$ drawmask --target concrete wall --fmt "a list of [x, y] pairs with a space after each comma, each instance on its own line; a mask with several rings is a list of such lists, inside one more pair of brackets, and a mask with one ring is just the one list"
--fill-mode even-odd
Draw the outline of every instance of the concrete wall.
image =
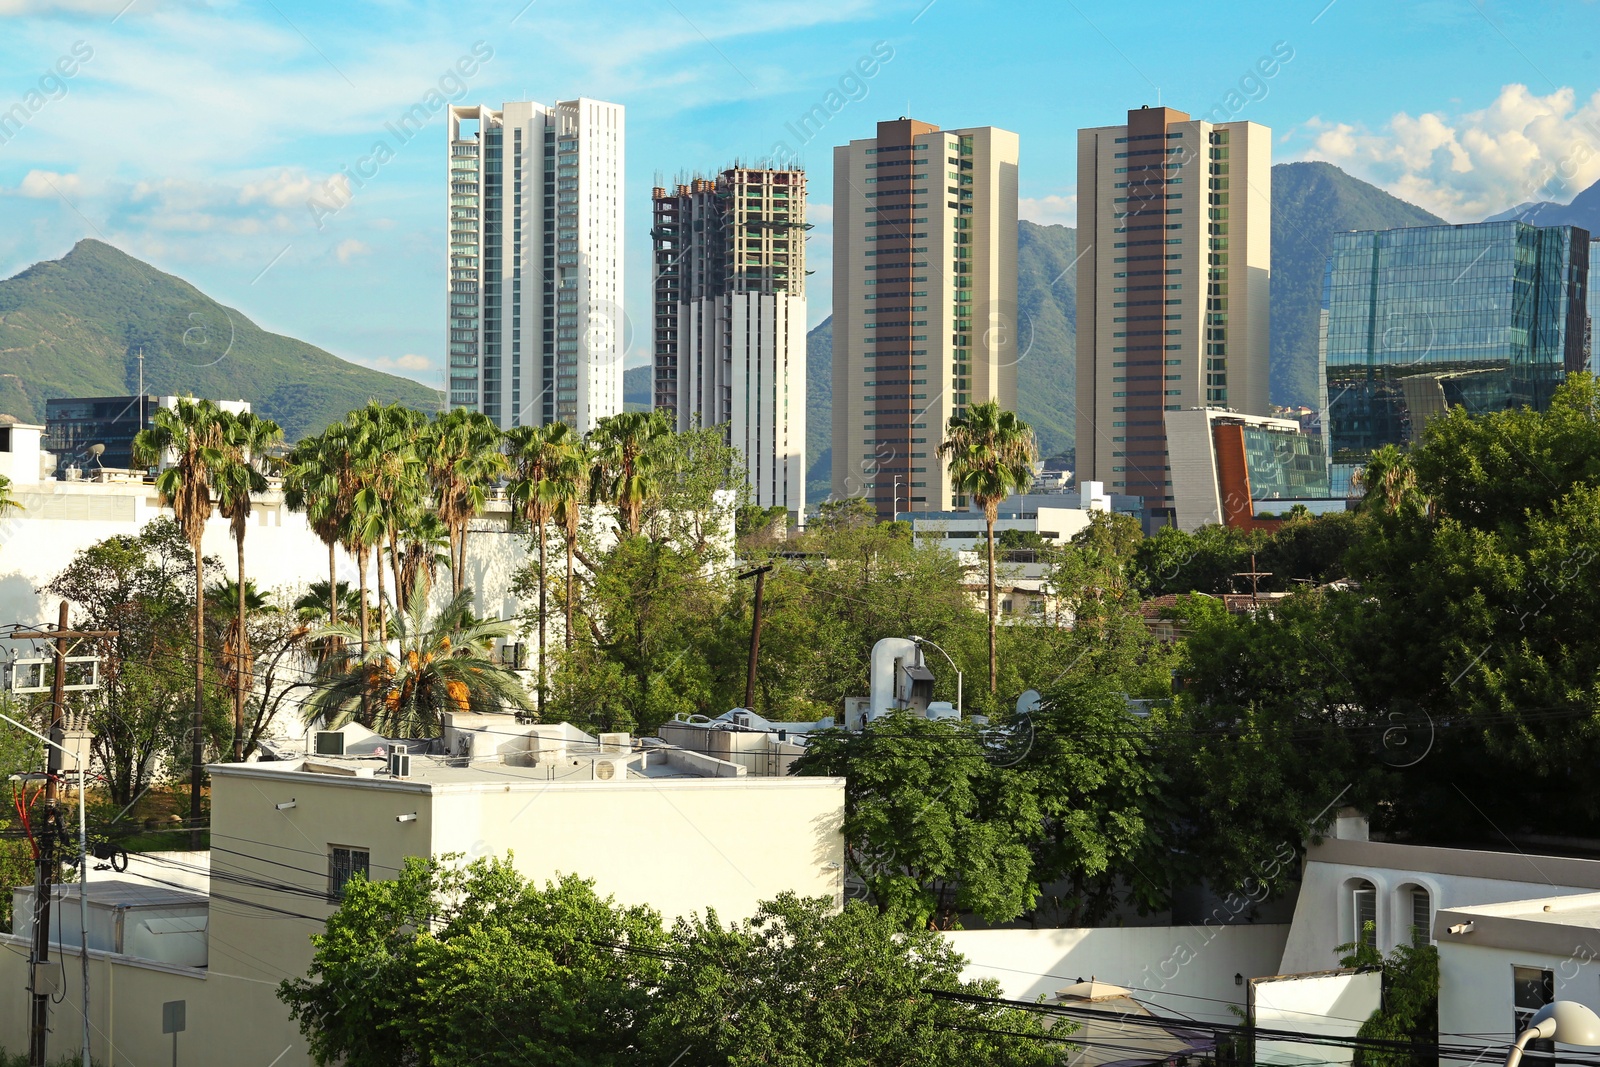
[[1289, 929], [1282, 924], [1261, 924], [1220, 927], [1136, 927], [1081, 929], [1027, 929], [949, 932], [946, 939], [967, 958], [966, 979], [993, 978], [1000, 983], [1003, 997], [1030, 1001], [1089, 977], [1125, 987], [1156, 1013], [1234, 1024], [1239, 1021], [1229, 1006], [1246, 1009], [1248, 989], [1243, 980], [1275, 973]]
[[1311, 849], [1280, 971], [1286, 974], [1325, 970], [1338, 965], [1337, 945], [1354, 940], [1353, 888], [1358, 879], [1370, 882], [1376, 890], [1378, 948], [1386, 954], [1398, 943], [1410, 943], [1412, 887], [1428, 890], [1434, 915], [1444, 909], [1590, 891], [1600, 887], [1600, 861], [1452, 849], [1414, 847], [1383, 842], [1330, 840]]
[[[1364, 973], [1347, 972], [1277, 977], [1251, 983], [1252, 1019], [1259, 1028], [1347, 1038], [1355, 1037], [1361, 1026], [1381, 1004], [1381, 972], [1372, 971]], [[1354, 1060], [1354, 1048], [1335, 1044], [1324, 1045], [1300, 1041], [1259, 1039], [1256, 1048], [1257, 1064], [1304, 1065], [1310, 1060], [1328, 1064], [1347, 1064]]]
[[[1556, 1000], [1574, 1000], [1600, 1012], [1600, 968], [1592, 951], [1560, 952], [1482, 947], [1464, 943], [1439, 942], [1440, 961], [1440, 1001], [1439, 1028], [1445, 1044], [1480, 1045], [1489, 1050], [1482, 1058], [1442, 1059], [1442, 1063], [1499, 1063], [1515, 1037], [1513, 1030], [1513, 968], [1536, 967], [1554, 972]], [[1592, 930], [1589, 941], [1600, 945]]]

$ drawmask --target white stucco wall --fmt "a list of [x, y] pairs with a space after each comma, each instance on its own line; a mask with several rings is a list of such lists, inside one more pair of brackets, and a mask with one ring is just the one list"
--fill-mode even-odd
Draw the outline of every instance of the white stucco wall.
[[1293, 921], [1279, 971], [1288, 974], [1325, 970], [1338, 966], [1337, 945], [1354, 940], [1353, 888], [1358, 879], [1370, 882], [1376, 890], [1376, 928], [1378, 948], [1386, 954], [1398, 943], [1409, 943], [1411, 935], [1411, 887], [1427, 889], [1434, 915], [1445, 909], [1591, 891], [1600, 887], [1600, 861], [1459, 849], [1433, 848], [1381, 842], [1330, 839], [1310, 848]]
[[1240, 1020], [1229, 1008], [1246, 1009], [1248, 979], [1275, 973], [1289, 928], [1279, 924], [1071, 929], [1016, 929], [949, 932], [944, 936], [966, 959], [965, 979], [993, 978], [1000, 983], [1003, 997], [1032, 1001], [1090, 976], [1128, 989], [1155, 1013], [1233, 1024]]

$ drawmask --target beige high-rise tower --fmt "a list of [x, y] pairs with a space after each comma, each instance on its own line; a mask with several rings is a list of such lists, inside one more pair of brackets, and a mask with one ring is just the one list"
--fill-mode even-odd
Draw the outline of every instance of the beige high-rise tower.
[[1172, 496], [1164, 413], [1207, 406], [1260, 416], [1268, 411], [1271, 165], [1270, 129], [1250, 122], [1210, 123], [1166, 107], [1129, 110], [1127, 125], [1082, 129], [1078, 136], [1077, 396], [1076, 479], [1103, 482], [1108, 492], [1141, 496], [1154, 517], [1170, 517]]
[[1016, 407], [1017, 134], [991, 127], [944, 130], [924, 122], [903, 118], [879, 123], [876, 138], [853, 141], [834, 150], [832, 494], [835, 498], [864, 497], [886, 518], [897, 512], [946, 510], [959, 504], [937, 453], [950, 417], [972, 404], [996, 399], [1009, 410]]

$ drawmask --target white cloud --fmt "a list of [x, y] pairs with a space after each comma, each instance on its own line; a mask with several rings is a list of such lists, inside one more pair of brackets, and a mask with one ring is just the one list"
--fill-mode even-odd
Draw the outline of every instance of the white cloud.
[[1019, 218], [1042, 225], [1056, 224], [1071, 227], [1076, 226], [1077, 198], [1075, 193], [1066, 195], [1053, 194], [1038, 198], [1020, 198], [1018, 204]]
[[1541, 97], [1520, 84], [1506, 85], [1486, 108], [1461, 113], [1429, 112], [1416, 116], [1400, 111], [1381, 130], [1373, 131], [1351, 124], [1314, 118], [1294, 132], [1311, 143], [1299, 158], [1331, 162], [1451, 221], [1474, 221], [1523, 202], [1541, 200], [1565, 202], [1600, 179], [1600, 91], [1581, 103], [1572, 88], [1563, 88]]
[[82, 182], [77, 174], [64, 174], [43, 170], [30, 170], [24, 177], [16, 191], [19, 196], [35, 199], [47, 199], [59, 197], [75, 198], [82, 193]]
[[418, 354], [408, 353], [395, 358], [381, 357], [361, 361], [371, 368], [389, 372], [414, 374], [433, 370], [433, 362], [426, 357]]
[[[336, 248], [335, 254], [341, 264], [348, 264], [354, 257], [370, 253], [371, 248], [363, 242], [353, 238], [342, 241]], [[407, 355], [400, 357], [402, 361], [412, 359], [421, 359], [421, 357]]]

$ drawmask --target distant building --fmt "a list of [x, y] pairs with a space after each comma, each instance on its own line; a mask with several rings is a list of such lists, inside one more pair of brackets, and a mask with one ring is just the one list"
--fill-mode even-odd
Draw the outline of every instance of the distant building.
[[800, 516], [805, 508], [806, 302], [805, 279], [806, 182], [803, 170], [731, 168], [712, 178], [654, 190], [654, 408], [670, 413], [680, 431], [720, 424], [743, 457], [754, 503], [763, 507], [781, 506]]
[[1298, 503], [1314, 513], [1346, 510], [1345, 498], [1331, 496], [1327, 458], [1322, 437], [1305, 432], [1298, 420], [1241, 415], [1216, 408], [1165, 412], [1166, 435], [1170, 451], [1176, 526], [1188, 532], [1204, 525], [1221, 524], [1240, 529], [1274, 528], [1281, 517]]
[[1567, 372], [1585, 369], [1591, 235], [1577, 226], [1536, 227], [1513, 221], [1341, 233], [1334, 235], [1325, 275], [1320, 362], [1325, 375], [1327, 426], [1334, 493], [1343, 496], [1373, 450], [1386, 445], [1408, 445], [1418, 440], [1427, 421], [1458, 405], [1475, 414], [1525, 407], [1543, 411]]
[[585, 434], [601, 419], [623, 411], [622, 360], [626, 344], [623, 308], [624, 158], [624, 107], [583, 97], [550, 105], [511, 101], [498, 110], [476, 105], [451, 106], [449, 122], [449, 405], [481, 411], [503, 428], [560, 421]]
[[1169, 108], [1145, 107], [1128, 111], [1126, 124], [1078, 130], [1078, 185], [1079, 259], [1077, 263], [1077, 473], [1081, 479], [1103, 482], [1112, 493], [1142, 496], [1155, 518], [1170, 517], [1174, 487], [1164, 413], [1198, 407], [1227, 408], [1250, 415], [1267, 415], [1271, 260], [1271, 130], [1251, 122], [1212, 123]]
[[929, 123], [903, 118], [878, 123], [875, 136], [834, 148], [832, 492], [835, 498], [864, 497], [885, 520], [897, 512], [934, 512], [959, 506], [937, 452], [949, 420], [972, 404], [994, 400], [1007, 409], [1016, 409], [1016, 365], [1022, 354], [1016, 337], [1018, 136], [994, 126], [943, 130]]
[[[131, 470], [141, 467], [133, 459], [132, 442], [139, 431], [152, 425], [157, 410], [175, 408], [179, 398], [175, 396], [129, 396], [50, 399], [46, 401], [46, 428], [43, 447], [57, 457], [56, 476], [62, 478], [73, 477], [71, 471], [87, 472], [100, 468]], [[213, 401], [223, 410], [233, 414], [251, 412], [249, 401], [233, 401]]]

